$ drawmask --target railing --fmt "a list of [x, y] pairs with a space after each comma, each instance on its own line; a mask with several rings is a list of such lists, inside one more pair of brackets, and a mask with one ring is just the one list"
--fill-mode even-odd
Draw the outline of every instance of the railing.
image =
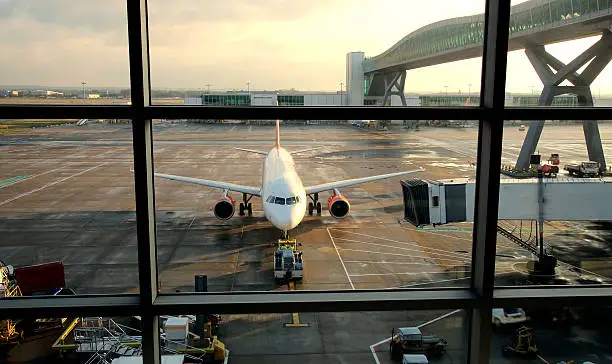
[[[388, 50], [377, 56], [365, 59], [363, 63], [365, 73], [401, 63], [468, 46], [482, 45], [484, 37], [484, 14], [450, 19], [430, 24], [411, 33], [405, 37]], [[521, 35], [520, 33], [537, 29], [575, 21], [575, 19], [604, 11], [612, 14], [612, 0], [533, 0], [511, 7], [509, 34], [510, 38]]]

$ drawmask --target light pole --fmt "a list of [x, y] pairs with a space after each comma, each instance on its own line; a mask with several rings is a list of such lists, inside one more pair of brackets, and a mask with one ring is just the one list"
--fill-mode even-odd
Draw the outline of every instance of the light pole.
[[250, 82], [245, 83], [247, 84], [247, 93], [251, 94], [250, 93]]
[[345, 83], [341, 82], [340, 83], [340, 93], [341, 103], [341, 107], [343, 104], [343, 84]]
[[82, 83], [81, 81], [82, 87], [83, 100], [84, 98], [85, 100], [85, 87], [86, 83], [84, 80]]
[[445, 93], [447, 96], [448, 92], [448, 86], [447, 85], [443, 86], [445, 87]]
[[471, 84], [472, 86], [471, 82], [469, 85], [468, 83], [468, 95], [472, 94], [471, 93]]
[[207, 87], [207, 93], [210, 93], [210, 86], [212, 86], [208, 83], [204, 85]]

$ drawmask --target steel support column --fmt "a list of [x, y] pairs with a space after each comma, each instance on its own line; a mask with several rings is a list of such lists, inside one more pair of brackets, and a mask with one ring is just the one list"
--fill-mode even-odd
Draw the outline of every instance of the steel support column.
[[138, 247], [139, 286], [140, 290], [140, 314], [143, 326], [142, 336], [143, 363], [161, 364], [159, 325], [159, 317], [155, 314], [153, 305], [158, 294], [155, 230], [155, 210], [153, 172], [152, 120], [146, 117], [146, 108], [151, 106], [150, 89], [147, 6], [147, 0], [128, 0], [127, 3], [131, 98], [132, 102], [132, 115], [134, 166], [135, 191], [136, 203], [136, 215]]
[[[538, 106], [551, 106], [555, 96], [566, 94], [577, 95], [578, 105], [582, 107], [593, 107], [594, 103], [590, 88], [593, 81], [612, 59], [612, 35], [611, 31], [605, 31], [601, 39], [592, 46], [566, 65], [547, 52], [542, 45], [530, 45], [526, 47], [525, 52], [544, 86], [538, 102]], [[583, 120], [583, 128], [589, 160], [599, 162], [601, 171], [606, 171], [606, 164], [597, 120]], [[544, 124], [544, 120], [535, 120], [530, 122], [530, 126], [522, 146], [515, 168], [520, 169], [527, 169], [529, 165], [529, 158], [535, 152]], [[574, 86], [559, 86], [565, 79], [569, 81]], [[578, 74], [577, 70], [589, 63], [582, 73]]]

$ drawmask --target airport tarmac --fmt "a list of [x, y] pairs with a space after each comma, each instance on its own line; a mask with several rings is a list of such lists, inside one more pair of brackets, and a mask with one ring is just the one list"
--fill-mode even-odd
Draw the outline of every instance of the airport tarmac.
[[[44, 128], [18, 134], [0, 136], [0, 260], [18, 266], [61, 260], [65, 264], [67, 284], [79, 293], [131, 293], [138, 289], [133, 175], [128, 171], [133, 164], [130, 124], [98, 124]], [[324, 209], [322, 216], [307, 217], [291, 234], [304, 244], [305, 278], [296, 284], [295, 290], [357, 289], [411, 287], [465, 286], [469, 285], [472, 233], [469, 223], [417, 228], [404, 221], [400, 177], [340, 190], [351, 201], [351, 216], [338, 221]], [[208, 275], [208, 291], [258, 291], [287, 290], [287, 285], [278, 285], [272, 278], [274, 242], [281, 234], [262, 217], [261, 200], [253, 199], [254, 217], [233, 217], [229, 222], [215, 219], [211, 209], [220, 191], [180, 182], [156, 179], [157, 239], [160, 290], [166, 293], [193, 291], [194, 275]], [[297, 170], [306, 185], [424, 167], [426, 171], [408, 177], [438, 179], [475, 176], [477, 128], [429, 128], [408, 131], [395, 124], [387, 133], [344, 125], [286, 125], [281, 128], [281, 144], [290, 150], [321, 146], [318, 150], [295, 155]], [[157, 122], [154, 126], [154, 156], [156, 172], [256, 185], [261, 183], [262, 156], [234, 150], [232, 146], [265, 150], [273, 145], [274, 129], [270, 126]], [[610, 229], [605, 225], [592, 223], [558, 222], [546, 224], [545, 239], [558, 250], [564, 276], [576, 277], [583, 273], [582, 261], [597, 260], [588, 273], [610, 278]], [[342, 314], [302, 314], [303, 321], [317, 322], [315, 336], [285, 333], [284, 338], [312, 353], [329, 352], [332, 356], [318, 358], [326, 362], [350, 361], [351, 348], [343, 352], [337, 347], [325, 347], [334, 336], [343, 346], [355, 338], [350, 333], [369, 329], [376, 324], [353, 326], [361, 317], [356, 313], [342, 320], [347, 330], [331, 329], [327, 334], [320, 326], [338, 319]], [[541, 154], [561, 153], [562, 164], [587, 158], [582, 129], [579, 125], [546, 126], [539, 148]], [[497, 284], [517, 284], [524, 279], [523, 268], [531, 254], [498, 235], [496, 274]], [[429, 321], [445, 312], [420, 312], [397, 320], [392, 313], [378, 313], [373, 321], [382, 323], [359, 344], [359, 355], [369, 356], [368, 346], [389, 336], [391, 327]], [[503, 163], [515, 161], [525, 133], [510, 125], [504, 129]], [[236, 347], [245, 343], [232, 342], [237, 332], [254, 325], [251, 319], [229, 314], [227, 318], [228, 342]], [[605, 154], [612, 152], [612, 125], [600, 125]], [[254, 320], [279, 325], [291, 315], [250, 315]], [[262, 345], [258, 357], [267, 362], [265, 347], [274, 352], [273, 345]], [[442, 362], [458, 362], [458, 353], [447, 356]], [[324, 207], [328, 195], [321, 194]]]

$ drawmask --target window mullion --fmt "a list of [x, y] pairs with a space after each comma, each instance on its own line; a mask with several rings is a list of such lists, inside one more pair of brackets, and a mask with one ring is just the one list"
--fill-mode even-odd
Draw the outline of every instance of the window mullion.
[[153, 310], [153, 303], [157, 296], [157, 271], [155, 229], [155, 207], [153, 177], [152, 120], [145, 116], [145, 109], [151, 105], [150, 92], [150, 78], [148, 40], [147, 0], [127, 0], [129, 54], [130, 60], [130, 81], [131, 89], [134, 162], [134, 170], [136, 205], [140, 299], [141, 318], [143, 326], [142, 337], [143, 362], [157, 364], [161, 363], [159, 328], [159, 320]]
[[491, 317], [493, 305], [493, 299], [497, 227], [500, 170], [503, 128], [503, 123], [509, 18], [510, 12], [510, 0], [487, 0], [485, 12], [485, 27], [480, 99], [481, 105], [487, 112], [487, 117], [480, 120], [478, 139], [478, 154], [477, 161], [472, 263], [472, 277], [471, 286], [473, 291], [479, 298], [479, 304], [471, 312], [471, 318], [468, 348], [468, 363], [488, 363], [490, 359], [491, 341]]

